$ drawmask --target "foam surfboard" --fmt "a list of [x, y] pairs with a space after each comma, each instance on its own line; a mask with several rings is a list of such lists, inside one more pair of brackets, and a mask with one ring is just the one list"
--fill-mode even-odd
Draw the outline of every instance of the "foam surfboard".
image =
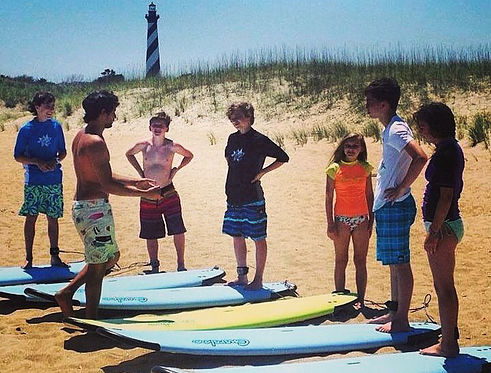
[[65, 281], [69, 280], [76, 276], [85, 265], [85, 262], [75, 262], [71, 263], [70, 262], [68, 267], [64, 267], [47, 265], [35, 266], [27, 269], [23, 269], [20, 267], [0, 267], [0, 286], [34, 283], [47, 283]]
[[332, 372], [347, 373], [366, 373], [370, 372], [385, 373], [489, 373], [491, 368], [491, 346], [483, 347], [462, 347], [459, 355], [454, 358], [447, 358], [421, 355], [417, 352], [382, 354], [350, 358], [332, 359], [300, 363], [290, 363], [262, 366], [249, 366], [230, 368], [222, 368], [191, 370], [187, 370], [157, 366], [152, 368], [151, 373], [184, 373], [188, 372], [203, 373], [274, 373], [278, 372], [285, 373], [299, 372], [320, 373]]
[[409, 344], [413, 344], [422, 340], [439, 337], [440, 326], [433, 323], [412, 323], [410, 332], [382, 333], [375, 330], [378, 325], [368, 324], [350, 324], [318, 325], [252, 329], [179, 331], [131, 330], [110, 330], [101, 328], [97, 329], [98, 333], [124, 344], [165, 352], [201, 355], [240, 356], [303, 354], [322, 353], [359, 350]]
[[[116, 291], [127, 291], [156, 289], [190, 287], [194, 287], [208, 285], [225, 275], [225, 271], [217, 267], [211, 267], [213, 268], [197, 269], [179, 272], [169, 272], [147, 275], [120, 276], [108, 277], [104, 278], [103, 283], [103, 292]], [[0, 296], [5, 298], [16, 299], [22, 297], [26, 300], [30, 301], [41, 300], [34, 294], [37, 292], [42, 293], [44, 301], [54, 302], [54, 294], [69, 283], [55, 283], [53, 284], [45, 284], [8, 286], [0, 287]], [[75, 297], [85, 293], [84, 285], [74, 293]]]
[[286, 297], [270, 302], [258, 303], [235, 306], [210, 308], [177, 313], [157, 314], [144, 314], [131, 317], [100, 320], [69, 318], [65, 320], [66, 323], [87, 329], [94, 330], [100, 327], [108, 329], [133, 330], [155, 330], [159, 331], [172, 330], [206, 330], [278, 326], [306, 320], [331, 314], [339, 307], [356, 302], [356, 294], [328, 294], [299, 298]]
[[[205, 287], [196, 287], [161, 289], [123, 291], [116, 289], [103, 290], [99, 305], [99, 309], [126, 310], [140, 311], [143, 310], [171, 310], [209, 307], [242, 304], [250, 302], [259, 302], [279, 298], [282, 294], [289, 295], [293, 294], [296, 287], [295, 285], [287, 282], [276, 282], [274, 283], [265, 283], [262, 289], [255, 291], [247, 290], [242, 286], [232, 286], [221, 285]], [[74, 305], [84, 306], [86, 301], [84, 292], [78, 292], [74, 298]], [[51, 299], [51, 295], [31, 289], [28, 289], [29, 294], [44, 299]]]

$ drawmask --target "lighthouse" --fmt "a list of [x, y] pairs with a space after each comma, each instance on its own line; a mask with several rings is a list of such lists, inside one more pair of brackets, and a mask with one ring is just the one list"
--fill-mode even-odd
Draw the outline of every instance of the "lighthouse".
[[149, 6], [148, 12], [145, 16], [148, 22], [147, 39], [146, 66], [146, 77], [157, 76], [160, 72], [160, 64], [159, 55], [158, 36], [157, 23], [159, 16], [156, 12], [156, 5], [152, 2]]

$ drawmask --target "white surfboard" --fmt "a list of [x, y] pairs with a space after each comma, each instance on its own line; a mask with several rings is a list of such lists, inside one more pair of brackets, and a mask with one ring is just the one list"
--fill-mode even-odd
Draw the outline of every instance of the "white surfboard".
[[166, 352], [199, 355], [223, 355], [239, 356], [272, 355], [307, 354], [359, 350], [416, 343], [423, 339], [437, 338], [440, 331], [440, 326], [433, 323], [411, 323], [411, 330], [407, 332], [389, 333], [382, 333], [375, 330], [378, 325], [368, 324], [339, 324], [247, 329], [223, 330], [164, 331], [140, 330], [119, 330], [99, 328], [96, 332], [126, 345]]

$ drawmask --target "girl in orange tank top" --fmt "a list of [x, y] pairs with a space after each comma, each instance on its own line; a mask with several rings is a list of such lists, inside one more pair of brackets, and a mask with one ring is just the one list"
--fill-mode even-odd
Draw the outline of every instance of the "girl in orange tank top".
[[335, 292], [349, 292], [345, 287], [345, 273], [348, 261], [348, 252], [350, 240], [353, 240], [355, 270], [356, 274], [356, 283], [359, 307], [363, 307], [367, 282], [366, 260], [369, 240], [372, 232], [373, 222], [372, 206], [373, 202], [373, 193], [371, 179], [371, 172], [373, 168], [367, 161], [367, 150], [363, 136], [355, 133], [350, 133], [343, 138], [335, 150], [326, 171], [326, 198], [325, 203], [327, 222], [327, 235], [333, 241], [335, 250], [334, 280], [335, 284]]

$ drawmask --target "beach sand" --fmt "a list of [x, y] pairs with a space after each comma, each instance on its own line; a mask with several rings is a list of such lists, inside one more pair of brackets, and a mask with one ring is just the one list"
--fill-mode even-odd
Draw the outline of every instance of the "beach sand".
[[[148, 372], [156, 364], [184, 368], [194, 368], [282, 363], [361, 355], [367, 352], [352, 352], [345, 354], [240, 358], [188, 356], [153, 352], [121, 345], [97, 335], [82, 332], [63, 325], [58, 307], [18, 304], [0, 299], [0, 372]], [[297, 285], [301, 297], [333, 291], [333, 244], [326, 236], [324, 204], [325, 177], [324, 169], [335, 145], [323, 140], [299, 146], [287, 141], [286, 150], [290, 156], [290, 162], [261, 179], [266, 195], [268, 218], [268, 257], [264, 281], [289, 280]], [[205, 119], [189, 124], [177, 117], [172, 123], [168, 136], [192, 151], [195, 156], [192, 162], [178, 173], [174, 183], [182, 199], [184, 217], [187, 228], [186, 259], [188, 268], [202, 268], [218, 265], [227, 272], [226, 280], [234, 280], [235, 262], [231, 238], [220, 233], [225, 203], [224, 187], [226, 168], [223, 152], [227, 137], [235, 129], [223, 119], [207, 123]], [[490, 311], [491, 305], [491, 233], [491, 200], [489, 196], [489, 184], [491, 180], [491, 153], [480, 146], [472, 148], [463, 142], [466, 159], [465, 185], [460, 204], [466, 230], [464, 239], [457, 249], [456, 285], [460, 300], [460, 345], [467, 346], [491, 344]], [[9, 129], [0, 133], [0, 202], [0, 235], [1, 239], [0, 262], [2, 266], [19, 266], [24, 259], [23, 218], [17, 214], [23, 198], [23, 172], [20, 164], [13, 161], [12, 152], [16, 131]], [[145, 242], [139, 238], [138, 198], [111, 196], [121, 254], [120, 266], [125, 267], [133, 263], [147, 261]], [[422, 246], [424, 236], [420, 210], [411, 232], [412, 264], [415, 282], [412, 307], [420, 307], [426, 294], [433, 296], [427, 312], [438, 320], [437, 301], [426, 256]], [[123, 154], [135, 141], [148, 137], [147, 117], [128, 123], [118, 123], [104, 133], [111, 153], [111, 162], [114, 172], [137, 176]], [[75, 183], [71, 154], [64, 161], [65, 216], [60, 221], [60, 247], [65, 250], [84, 251], [70, 217], [70, 209]], [[389, 299], [389, 269], [375, 261], [374, 241], [372, 236], [369, 250], [367, 299], [383, 303]], [[38, 222], [33, 258], [38, 265], [49, 261], [46, 221], [42, 215]], [[160, 260], [162, 270], [173, 271], [176, 267], [172, 239], [161, 240]], [[257, 119], [256, 130], [269, 134], [288, 129], [288, 122], [263, 124]], [[380, 158], [380, 144], [368, 139], [369, 161], [376, 167]], [[421, 175], [413, 186], [413, 195], [420, 206], [425, 181]], [[347, 272], [347, 287], [354, 290], [354, 268], [351, 260]], [[427, 320], [424, 311], [409, 314], [412, 321]], [[254, 265], [254, 245], [249, 241], [249, 265]], [[72, 129], [65, 134], [68, 149], [76, 131]], [[76, 260], [83, 258], [78, 254], [62, 254], [63, 259]], [[366, 322], [365, 317], [360, 314], [345, 322]], [[397, 350], [388, 347], [380, 349], [375, 353], [391, 353]], [[136, 274], [144, 268], [138, 267], [124, 274]], [[216, 138], [217, 144], [210, 145], [209, 134]]]

